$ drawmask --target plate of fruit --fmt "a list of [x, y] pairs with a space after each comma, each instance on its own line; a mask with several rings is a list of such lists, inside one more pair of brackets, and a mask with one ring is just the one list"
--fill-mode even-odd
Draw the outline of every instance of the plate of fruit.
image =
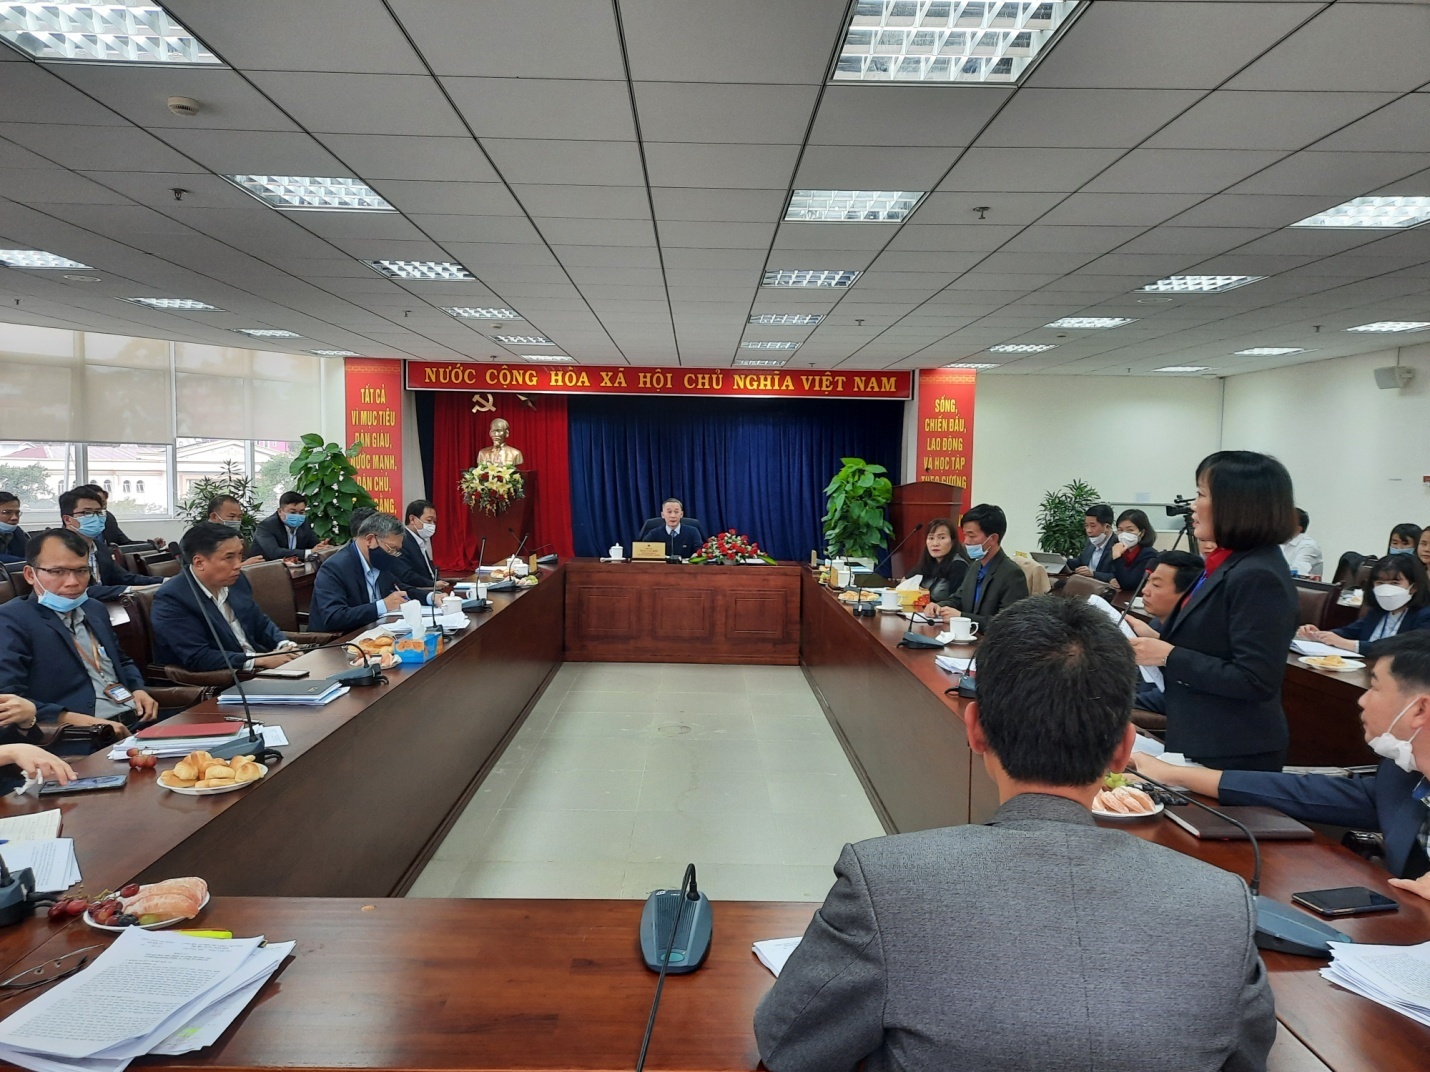
[[[210, 900], [206, 882], [202, 878], [186, 877], [144, 885], [132, 883], [115, 892], [106, 893], [84, 908], [84, 921], [93, 928], [118, 933], [132, 926], [147, 930], [161, 929], [196, 916]], [[66, 914], [75, 914], [66, 907]]]
[[1095, 796], [1091, 809], [1094, 815], [1103, 818], [1121, 820], [1140, 819], [1160, 814], [1164, 809], [1164, 805], [1156, 801], [1132, 778], [1121, 772], [1112, 772], [1105, 777], [1103, 786]]

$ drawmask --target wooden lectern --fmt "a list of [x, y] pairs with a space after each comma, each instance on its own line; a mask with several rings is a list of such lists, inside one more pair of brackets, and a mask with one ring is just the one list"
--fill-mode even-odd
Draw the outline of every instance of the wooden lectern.
[[[921, 481], [894, 486], [890, 505], [893, 531], [889, 547], [894, 547], [921, 522], [925, 527], [935, 518], [948, 518], [954, 526], [954, 537], [958, 540], [957, 528], [962, 507], [963, 490], [951, 484]], [[923, 554], [926, 532], [920, 532], [894, 554], [886, 574], [891, 577], [904, 577]]]
[[532, 533], [523, 551], [523, 555], [535, 548], [539, 543], [531, 528], [534, 498], [536, 493], [536, 473], [523, 470], [525, 497], [514, 502], [505, 512], [492, 516], [476, 507], [470, 508], [466, 548], [469, 563], [475, 566], [482, 539], [486, 539], [484, 564], [490, 564], [514, 554], [524, 535]]

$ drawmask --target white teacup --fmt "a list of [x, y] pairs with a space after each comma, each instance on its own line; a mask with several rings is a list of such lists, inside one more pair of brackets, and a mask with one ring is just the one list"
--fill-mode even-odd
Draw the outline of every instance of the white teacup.
[[894, 610], [899, 607], [898, 595], [895, 589], [890, 588], [886, 588], [882, 591], [880, 605], [881, 609]]
[[614, 561], [621, 561], [623, 558], [623, 548], [621, 544], [611, 546], [608, 550], [608, 557]]
[[967, 642], [972, 640], [978, 632], [978, 624], [965, 617], [954, 617], [948, 621], [948, 630], [952, 635], [954, 642]]
[[477, 582], [475, 586], [475, 598], [479, 600], [484, 600], [487, 598], [488, 584], [485, 582]]

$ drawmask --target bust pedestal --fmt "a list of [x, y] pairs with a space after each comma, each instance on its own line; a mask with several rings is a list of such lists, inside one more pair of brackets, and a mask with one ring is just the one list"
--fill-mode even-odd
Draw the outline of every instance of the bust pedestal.
[[524, 534], [531, 533], [522, 554], [530, 553], [537, 545], [538, 541], [531, 528], [532, 506], [537, 488], [535, 472], [523, 470], [525, 497], [517, 500], [504, 512], [493, 516], [476, 507], [470, 507], [466, 549], [469, 564], [475, 566], [482, 539], [487, 539], [483, 562], [488, 565], [514, 554]]

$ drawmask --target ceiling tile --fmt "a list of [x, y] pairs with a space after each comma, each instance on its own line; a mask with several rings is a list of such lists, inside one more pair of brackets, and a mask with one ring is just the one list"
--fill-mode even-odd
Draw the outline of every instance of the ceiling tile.
[[931, 224], [959, 224], [971, 226], [989, 224], [1028, 224], [1042, 216], [1066, 196], [1060, 193], [1015, 192], [936, 192], [929, 195], [916, 211], [911, 222], [920, 226]]
[[1167, 193], [1212, 193], [1219, 192], [1283, 158], [1282, 151], [1218, 150], [1134, 149], [1086, 185], [1085, 193], [1134, 193], [1148, 191]]
[[[149, 67], [138, 65], [104, 63], [56, 65], [55, 72], [75, 87], [103, 101], [130, 121], [148, 128], [224, 129], [296, 131], [299, 125], [235, 71], [178, 67]], [[200, 113], [192, 117], [172, 113], [166, 103], [170, 96], [185, 96], [199, 101]]]
[[105, 105], [74, 88], [48, 69], [33, 61], [0, 65], [0, 100], [5, 101], [5, 117], [11, 119], [23, 118], [29, 122], [60, 125], [113, 126], [127, 125], [127, 120]]
[[803, 152], [793, 185], [801, 189], [932, 190], [952, 164], [957, 151], [943, 148], [856, 146], [809, 146]]
[[653, 185], [651, 191], [657, 219], [664, 221], [721, 222], [772, 222], [780, 219], [787, 200], [786, 189], [738, 189], [720, 190], [704, 188], [672, 188]]
[[630, 220], [535, 218], [534, 222], [547, 242], [553, 245], [606, 245], [653, 246], [656, 240], [650, 221]]
[[1349, 124], [1315, 144], [1313, 148], [1319, 151], [1356, 152], [1381, 150], [1392, 148], [1404, 151], [1423, 152], [1430, 151], [1430, 93], [1418, 93], [1406, 95]]
[[646, 141], [752, 144], [801, 144], [818, 95], [818, 87], [808, 86], [674, 82], [636, 82], [634, 88], [642, 138]]
[[0, 134], [66, 168], [85, 169], [166, 172], [202, 172], [204, 168], [145, 131], [131, 126], [94, 126], [0, 123]]
[[164, 6], [231, 65], [254, 70], [309, 71], [346, 71], [388, 73], [417, 73], [422, 69], [403, 35], [389, 17], [381, 0], [310, 0], [286, 7], [281, 18], [255, 18], [252, 8], [225, 0], [165, 0]]
[[647, 164], [651, 185], [671, 187], [787, 190], [799, 152], [799, 146], [773, 145], [707, 145], [691, 143], [647, 143], [645, 147]]
[[1200, 95], [1195, 91], [1079, 89], [1021, 89], [978, 140], [984, 147], [1133, 147], [1197, 102]]
[[941, 191], [1005, 190], [1010, 191], [1074, 191], [1124, 154], [1124, 150], [1112, 148], [984, 148], [975, 146], [964, 153], [937, 188]]
[[345, 174], [368, 181], [387, 179], [476, 182], [497, 181], [498, 177], [476, 143], [468, 137], [433, 137], [417, 135], [394, 136], [351, 134], [324, 134], [318, 139], [349, 168]]
[[513, 187], [513, 191], [526, 211], [532, 216], [576, 218], [650, 220], [650, 211], [646, 190], [642, 187], [565, 186], [557, 185], [520, 185]]
[[473, 132], [480, 138], [544, 139], [590, 141], [635, 141], [635, 134], [628, 87], [622, 82], [581, 81], [572, 79], [451, 77], [441, 80]]
[[375, 190], [402, 212], [433, 214], [476, 215], [522, 215], [521, 209], [505, 185], [497, 182], [448, 182], [382, 179], [372, 181]]
[[252, 174], [326, 176], [341, 176], [342, 164], [309, 134], [300, 133], [168, 129], [163, 132], [163, 141], [219, 174]]
[[1350, 93], [1235, 92], [1224, 90], [1210, 94], [1150, 138], [1143, 148], [1298, 150], [1387, 103], [1392, 98], [1390, 94]]
[[1228, 83], [1229, 90], [1407, 92], [1430, 82], [1430, 53], [1424, 46], [1430, 38], [1430, 8], [1423, 5], [1381, 5], [1372, 10], [1354, 5], [1332, 5]]
[[1202, 194], [1160, 193], [1074, 193], [1042, 217], [1040, 222], [1052, 225], [1113, 225], [1126, 224], [1152, 226], [1165, 221], [1202, 200]]
[[645, 181], [639, 148], [636, 142], [608, 142], [520, 139], [483, 139], [482, 144], [508, 183], [644, 187]]
[[1232, 187], [1232, 193], [1323, 194], [1335, 203], [1365, 194], [1395, 180], [1410, 176], [1430, 166], [1430, 153], [1382, 152], [1365, 152], [1351, 153], [1302, 151]]
[[452, 3], [447, 0], [392, 0], [392, 9], [435, 74], [525, 78], [535, 70], [555, 70], [574, 79], [624, 79], [625, 73], [616, 23], [609, 0], [524, 0], [520, 3]]
[[[407, 218], [436, 241], [443, 243], [540, 244], [540, 237], [528, 219], [518, 216], [495, 216], [409, 213]], [[503, 252], [493, 248], [493, 255]]]
[[431, 78], [417, 75], [286, 72], [263, 71], [250, 74], [258, 86], [308, 130], [313, 132], [400, 135], [426, 135], [459, 137], [466, 133], [461, 121]]
[[970, 144], [1001, 105], [1012, 95], [1011, 87], [976, 86], [830, 85], [824, 91], [809, 141], [811, 145], [961, 146]]
[[1176, 217], [1174, 221], [1177, 226], [1256, 227], [1273, 228], [1287, 226], [1327, 207], [1324, 196], [1312, 195], [1249, 195], [1226, 193], [1210, 197]]

